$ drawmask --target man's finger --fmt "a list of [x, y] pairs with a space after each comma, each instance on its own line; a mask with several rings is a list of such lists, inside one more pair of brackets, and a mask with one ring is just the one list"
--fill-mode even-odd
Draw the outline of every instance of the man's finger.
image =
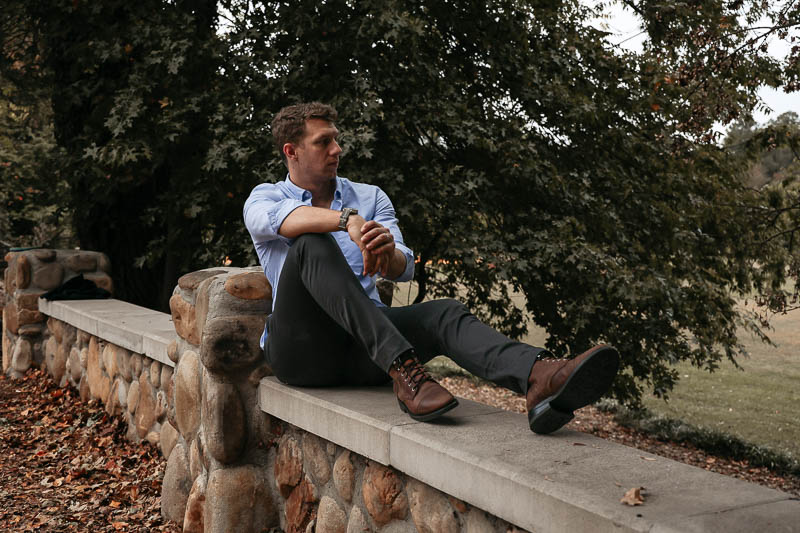
[[362, 255], [364, 267], [362, 274], [365, 275], [372, 275], [374, 271], [374, 267], [376, 259], [367, 249], [362, 250]]
[[367, 233], [371, 230], [376, 228], [380, 228], [384, 227], [382, 226], [377, 222], [373, 220], [368, 220], [361, 228], [362, 235]]
[[369, 243], [373, 241], [381, 238], [388, 234], [391, 235], [388, 229], [381, 227], [375, 227], [366, 232], [362, 234], [362, 243]]
[[393, 245], [394, 239], [393, 235], [387, 230], [385, 230], [369, 238], [366, 245], [370, 250], [375, 250], [376, 248], [383, 247], [390, 244]]
[[388, 243], [385, 245], [377, 248], [369, 249], [369, 253], [376, 256], [380, 255], [384, 255], [392, 253], [394, 251], [395, 247], [393, 243]]

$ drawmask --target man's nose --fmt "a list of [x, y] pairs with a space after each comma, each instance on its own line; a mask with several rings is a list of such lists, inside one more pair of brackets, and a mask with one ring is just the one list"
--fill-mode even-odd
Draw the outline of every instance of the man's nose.
[[332, 144], [332, 154], [334, 155], [338, 155], [343, 151], [341, 147], [338, 142], [334, 140]]

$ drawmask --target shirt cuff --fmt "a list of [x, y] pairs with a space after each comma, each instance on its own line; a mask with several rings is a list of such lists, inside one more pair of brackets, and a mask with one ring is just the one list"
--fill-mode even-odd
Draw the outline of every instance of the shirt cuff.
[[406, 264], [404, 272], [397, 278], [393, 281], [399, 282], [410, 281], [413, 279], [414, 269], [414, 262], [415, 258], [412, 252], [408, 247], [403, 244], [395, 243], [395, 247], [405, 256], [406, 260]]
[[278, 238], [287, 242], [291, 242], [292, 240], [279, 234], [279, 229], [283, 222], [293, 211], [299, 207], [307, 206], [304, 202], [294, 199], [284, 199], [277, 210], [271, 211], [269, 213], [269, 220], [275, 234]]

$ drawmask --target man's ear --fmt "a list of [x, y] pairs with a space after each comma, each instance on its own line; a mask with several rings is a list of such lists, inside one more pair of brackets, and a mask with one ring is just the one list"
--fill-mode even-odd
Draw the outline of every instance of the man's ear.
[[295, 146], [291, 143], [285, 143], [283, 146], [283, 152], [287, 160], [297, 160], [297, 155]]

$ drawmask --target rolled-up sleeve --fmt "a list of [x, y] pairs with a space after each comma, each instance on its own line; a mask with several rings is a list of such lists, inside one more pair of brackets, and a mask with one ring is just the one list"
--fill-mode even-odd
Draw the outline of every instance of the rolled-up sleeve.
[[289, 240], [278, 234], [278, 230], [287, 216], [297, 208], [307, 204], [295, 198], [287, 198], [279, 192], [274, 184], [260, 184], [253, 189], [243, 208], [243, 213], [245, 225], [255, 243], [268, 241], [276, 239]]
[[414, 269], [414, 255], [412, 250], [405, 245], [401, 231], [400, 231], [394, 208], [388, 196], [379, 187], [376, 192], [376, 196], [374, 220], [390, 230], [395, 240], [395, 247], [406, 257], [406, 264], [404, 272], [397, 278], [391, 281], [409, 281], [413, 279]]

